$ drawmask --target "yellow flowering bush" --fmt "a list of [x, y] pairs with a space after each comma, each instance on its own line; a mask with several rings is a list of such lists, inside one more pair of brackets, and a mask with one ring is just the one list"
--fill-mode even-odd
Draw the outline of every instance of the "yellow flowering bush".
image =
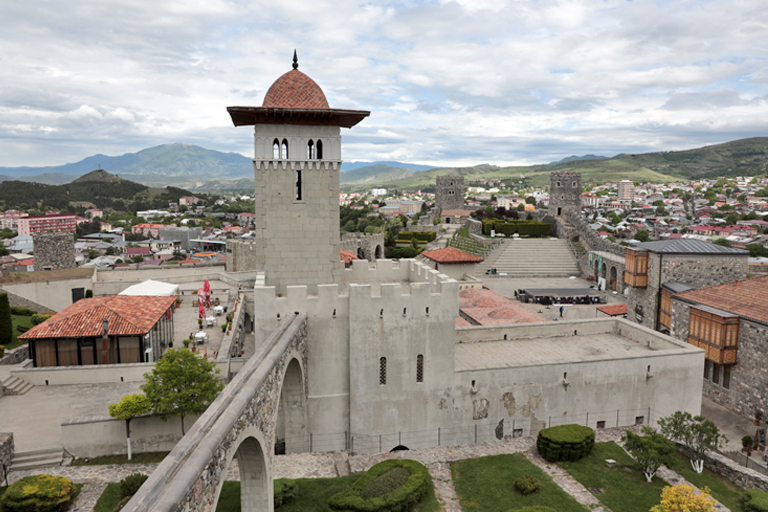
[[663, 488], [661, 503], [651, 508], [649, 512], [716, 512], [715, 508], [716, 500], [709, 495], [709, 489], [705, 487], [702, 491], [691, 485], [681, 484], [674, 486], [668, 486]]

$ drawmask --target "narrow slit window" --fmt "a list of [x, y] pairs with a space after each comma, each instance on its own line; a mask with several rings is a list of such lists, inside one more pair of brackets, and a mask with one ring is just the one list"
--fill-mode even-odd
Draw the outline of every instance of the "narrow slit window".
[[307, 148], [307, 158], [310, 160], [315, 158], [315, 148], [314, 143], [311, 139], [308, 141]]
[[301, 170], [297, 170], [296, 172], [295, 170], [296, 178], [296, 200], [301, 202], [302, 198], [302, 174], [301, 176], [302, 171]]
[[419, 355], [417, 356], [416, 379], [418, 383], [422, 383], [423, 382], [424, 370], [424, 366], [423, 355]]
[[323, 157], [323, 145], [321, 140], [318, 140], [316, 146], [316, 158], [320, 161]]
[[728, 389], [730, 388], [730, 376], [731, 374], [730, 365], [725, 365], [724, 364], [722, 374], [723, 372], [723, 376], [722, 384], [723, 388]]
[[286, 139], [283, 139], [281, 149], [281, 158], [283, 159], [287, 159], [289, 158], [288, 153], [288, 143]]
[[379, 379], [380, 385], [386, 385], [387, 379], [387, 362], [386, 357], [381, 357], [380, 360], [380, 374]]
[[278, 140], [279, 139], [274, 139], [273, 144], [273, 159], [278, 160], [276, 159], [280, 159], [280, 144]]

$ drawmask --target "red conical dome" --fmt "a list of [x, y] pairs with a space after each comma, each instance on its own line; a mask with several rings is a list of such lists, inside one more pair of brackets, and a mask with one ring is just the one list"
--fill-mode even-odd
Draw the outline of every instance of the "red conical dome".
[[271, 108], [325, 109], [330, 109], [323, 91], [316, 82], [300, 71], [293, 69], [280, 77], [274, 82], [266, 94], [262, 107]]

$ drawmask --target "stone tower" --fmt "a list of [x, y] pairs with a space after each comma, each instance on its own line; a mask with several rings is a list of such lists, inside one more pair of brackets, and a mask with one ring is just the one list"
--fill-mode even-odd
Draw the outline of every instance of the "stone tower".
[[341, 127], [351, 128], [371, 113], [366, 111], [331, 109], [321, 88], [310, 78], [298, 70], [298, 60], [294, 51], [293, 69], [276, 80], [267, 92], [261, 107], [227, 107], [235, 126], [254, 125], [255, 219], [254, 268], [265, 271], [266, 284], [277, 288], [278, 292], [285, 293], [285, 286], [306, 284], [312, 291], [319, 284], [336, 283], [343, 267], [339, 251], [339, 175], [341, 163]]
[[553, 172], [550, 174], [551, 180], [549, 196], [549, 209], [550, 215], [561, 216], [568, 209], [578, 213], [581, 209], [581, 199], [582, 195], [581, 180], [581, 173], [575, 172], [561, 172]]
[[73, 233], [67, 232], [42, 232], [33, 234], [34, 266], [34, 270], [50, 270], [71, 269], [76, 268], [75, 249], [75, 245]]
[[463, 209], [464, 205], [464, 176], [438, 176], [436, 180], [435, 205], [437, 209], [441, 212], [445, 210], [459, 209]]

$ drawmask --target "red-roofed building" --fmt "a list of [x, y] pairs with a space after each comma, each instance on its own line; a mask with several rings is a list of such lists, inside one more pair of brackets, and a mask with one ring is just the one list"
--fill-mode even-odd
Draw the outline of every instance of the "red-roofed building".
[[141, 234], [141, 235], [153, 238], [159, 238], [159, 229], [171, 226], [163, 224], [156, 224], [142, 223], [134, 226], [131, 229], [132, 234]]
[[446, 247], [440, 249], [422, 252], [421, 256], [433, 263], [433, 268], [455, 279], [459, 280], [463, 279], [464, 274], [474, 275], [476, 265], [484, 260], [483, 258], [461, 250], [451, 247]]
[[19, 235], [27, 235], [32, 236], [34, 233], [51, 231], [56, 232], [75, 232], [76, 228], [76, 216], [72, 214], [32, 216], [18, 218], [16, 221]]
[[[18, 337], [29, 341], [30, 357], [36, 367], [92, 365], [149, 362], [157, 360], [174, 337], [172, 308], [176, 296], [133, 296], [116, 295], [81, 299]], [[104, 325], [107, 321], [106, 351], [103, 347]]]
[[342, 261], [344, 261], [345, 267], [346, 268], [352, 267], [352, 261], [360, 259], [350, 251], [340, 250], [340, 256]]

